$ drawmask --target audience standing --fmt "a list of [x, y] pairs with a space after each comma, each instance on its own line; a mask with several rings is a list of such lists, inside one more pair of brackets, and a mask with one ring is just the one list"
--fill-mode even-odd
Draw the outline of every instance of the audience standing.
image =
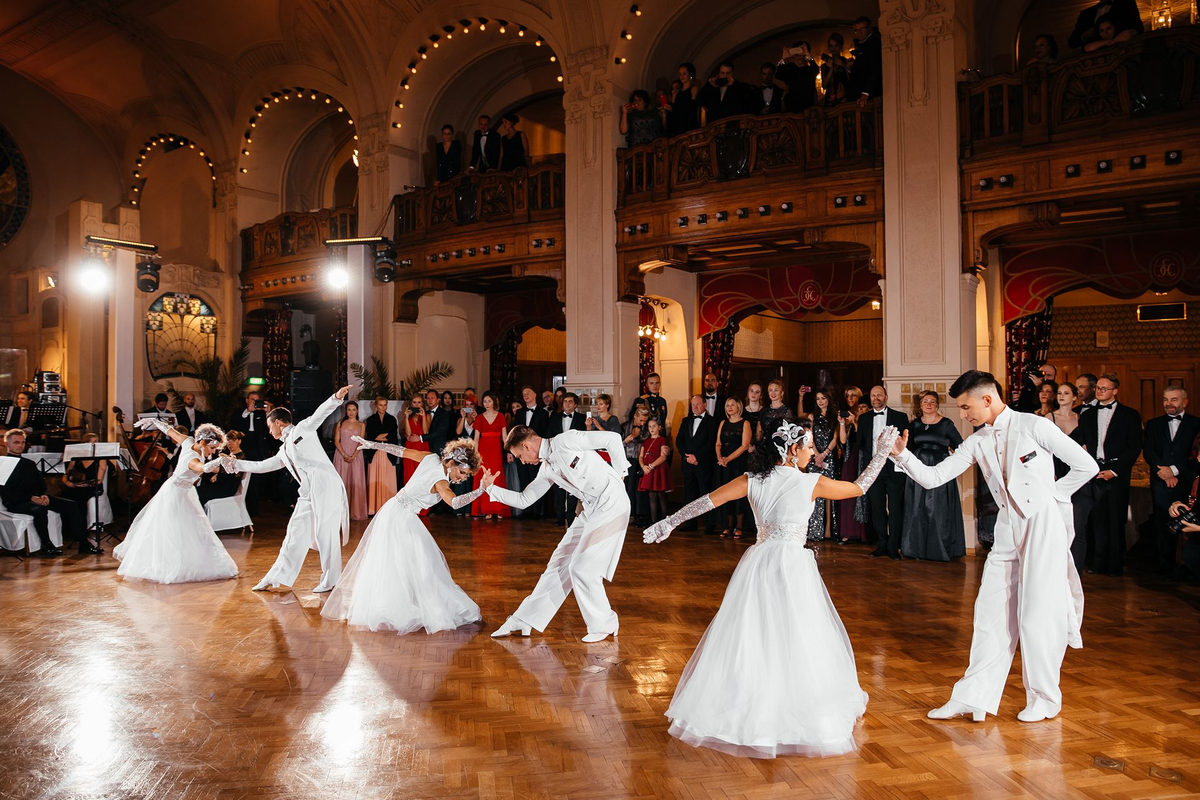
[[737, 80], [734, 73], [734, 65], [732, 61], [725, 61], [720, 64], [717, 75], [709, 79], [708, 84], [700, 91], [699, 102], [705, 113], [705, 123], [710, 124], [724, 118], [740, 115], [757, 113], [759, 109], [753, 87]]
[[630, 416], [621, 429], [626, 459], [630, 462], [630, 467], [625, 478], [625, 487], [631, 503], [631, 512], [636, 524], [648, 525], [649, 510], [645, 503], [646, 498], [638, 490], [642, 474], [639, 456], [642, 444], [648, 437], [648, 422], [651, 416], [649, 409], [645, 406], [635, 406]]
[[441, 127], [441, 140], [436, 149], [436, 168], [437, 180], [435, 184], [448, 181], [461, 173], [462, 169], [462, 145], [455, 137], [454, 127], [448, 123]]
[[[821, 387], [814, 394], [816, 410], [811, 419], [814, 453], [808, 464], [807, 472], [820, 474], [835, 480], [840, 479], [841, 465], [838, 458], [839, 428], [838, 403], [833, 387]], [[828, 531], [829, 538], [840, 540], [839, 510], [838, 501], [816, 498], [814, 508], [809, 521], [808, 539], [812, 541], [824, 540]]]
[[1149, 420], [1145, 425], [1143, 455], [1149, 468], [1152, 511], [1151, 522], [1159, 571], [1169, 574], [1175, 558], [1175, 542], [1168, 529], [1169, 511], [1172, 505], [1187, 498], [1197, 473], [1195, 460], [1191, 458], [1192, 445], [1200, 434], [1200, 417], [1187, 413], [1188, 395], [1183, 387], [1173, 386], [1165, 390], [1162, 397], [1163, 415]]
[[[510, 424], [499, 410], [499, 399], [492, 391], [486, 391], [482, 398], [482, 413], [477, 415], [474, 425], [474, 439], [483, 464], [484, 469], [499, 473], [494, 485], [507, 487], [504, 444]], [[473, 503], [472, 514], [491, 520], [512, 515], [508, 506], [491, 500], [490, 496], [485, 492]], [[474, 488], [478, 488], [482, 475], [482, 471], [476, 473], [473, 483]]]
[[[368, 467], [368, 497], [367, 506], [368, 514], [373, 515], [397, 494], [396, 468], [394, 458], [381, 450], [365, 451]], [[374, 413], [364, 420], [365, 428], [364, 439], [390, 444], [400, 444], [398, 419], [388, 412], [388, 399], [379, 395], [374, 401]], [[416, 397], [410, 405], [409, 414], [420, 413], [420, 398]], [[407, 420], [405, 447], [412, 447], [413, 443], [407, 441]]]
[[481, 115], [478, 119], [478, 126], [473, 135], [473, 144], [471, 161], [468, 167], [468, 172], [486, 172], [495, 170], [499, 167], [501, 143], [499, 134], [491, 130], [491, 117], [487, 115]]
[[784, 87], [779, 86], [776, 77], [776, 65], [764, 61], [760, 68], [760, 84], [757, 88], [755, 98], [758, 102], [757, 114], [762, 115], [780, 114], [783, 108], [783, 101]]
[[[902, 555], [923, 560], [948, 561], [965, 555], [965, 533], [958, 487], [954, 480], [933, 489], [926, 489], [911, 479], [905, 482], [904, 517], [901, 545]], [[940, 413], [941, 398], [936, 391], [924, 391], [921, 396], [921, 414], [908, 426], [909, 438], [907, 449], [929, 467], [940, 463], [962, 444], [963, 440], [955, 425]]]
[[696, 70], [694, 65], [689, 62], [684, 62], [678, 66], [678, 88], [672, 83], [672, 92], [667, 110], [667, 135], [672, 136], [683, 135], [699, 126], [699, 95], [701, 88], [696, 81]]
[[[717, 438], [717, 424], [707, 411], [704, 398], [698, 394], [690, 398], [691, 413], [683, 420], [676, 436], [676, 449], [682, 458], [681, 466], [685, 505], [708, 493], [711, 489], [715, 460], [715, 450]], [[704, 514], [703, 518], [706, 533], [713, 534], [715, 522], [709, 514]], [[695, 522], [685, 524], [685, 530], [695, 530]]]
[[516, 128], [520, 118], [514, 113], [509, 112], [503, 115], [500, 127], [501, 150], [499, 171], [507, 172], [526, 167], [529, 150], [528, 138], [524, 132]]
[[642, 474], [637, 490], [646, 495], [651, 525], [666, 516], [666, 493], [672, 491], [674, 487], [670, 477], [667, 461], [670, 450], [666, 439], [663, 435], [663, 427], [658, 419], [651, 417], [648, 421], [648, 435], [641, 445], [638, 455], [638, 460]]
[[824, 95], [824, 107], [833, 107], [846, 100], [850, 90], [849, 61], [843, 54], [844, 38], [841, 34], [835, 31], [827, 38], [827, 51], [821, 57], [821, 83]]
[[632, 147], [649, 143], [663, 135], [665, 111], [652, 109], [649, 94], [640, 89], [633, 92], [629, 103], [622, 105], [619, 132], [626, 137], [626, 147]]
[[[547, 438], [552, 438], [569, 431], [586, 431], [585, 415], [577, 411], [578, 396], [573, 393], [564, 391], [561, 403], [561, 412], [551, 417]], [[570, 526], [574, 522], [577, 499], [556, 483], [553, 489], [553, 504], [557, 526]]]
[[[848, 409], [839, 412], [839, 441], [843, 449], [841, 480], [853, 481], [860, 474], [866, 463], [865, 459], [860, 460], [860, 452], [857, 431], [858, 420], [865, 411], [867, 406], [860, 404], [861, 391], [857, 386], [847, 387], [844, 393]], [[840, 544], [868, 540], [864, 522], [867, 518], [866, 497], [865, 496], [837, 501], [839, 506]]]
[[868, 101], [881, 95], [883, 84], [882, 61], [882, 50], [879, 32], [868, 17], [862, 16], [855, 20], [853, 27], [856, 47], [853, 52], [854, 60], [850, 75], [851, 85], [851, 94], [855, 97], [859, 107], [865, 107]]
[[[736, 397], [730, 397], [724, 403], [724, 418], [718, 424], [716, 447], [716, 471], [713, 486], [722, 486], [747, 472], [748, 453], [753, 437], [753, 427], [743, 416], [744, 406]], [[715, 511], [722, 525], [721, 537], [741, 538], [743, 522], [748, 506], [743, 499], [736, 502], [726, 503]]]
[[[350, 519], [355, 520], [363, 520], [368, 518], [368, 496], [364, 452], [377, 452], [359, 450], [357, 443], [351, 439], [356, 436], [367, 439], [365, 423], [359, 420], [359, 404], [354, 401], [348, 401], [343, 407], [343, 417], [336, 425], [334, 433], [335, 454], [333, 458], [335, 467], [345, 486], [349, 505]], [[393, 467], [391, 471], [394, 485], [395, 472]], [[213, 475], [220, 474], [223, 470]]]
[[1122, 41], [1145, 31], [1136, 0], [1101, 0], [1095, 4], [1081, 11], [1077, 18], [1074, 29], [1068, 41], [1069, 47], [1087, 50], [1089, 45], [1101, 40], [1100, 23], [1106, 20], [1112, 24], [1114, 36], [1129, 32]]
[[1091, 480], [1092, 495], [1094, 503], [1091, 514], [1092, 542], [1092, 561], [1087, 571], [1115, 577], [1123, 575], [1125, 544], [1125, 528], [1129, 505], [1130, 482], [1134, 464], [1141, 451], [1142, 439], [1141, 416], [1136, 410], [1118, 402], [1119, 380], [1115, 374], [1105, 373], [1096, 381], [1095, 392], [1099, 402], [1096, 410], [1086, 412], [1080, 419], [1081, 441], [1088, 453], [1095, 457], [1100, 472]]
[[[870, 555], [874, 557], [888, 556], [894, 560], [899, 560], [903, 529], [904, 510], [905, 476], [894, 469], [894, 464], [889, 460], [885, 465], [877, 480], [866, 493], [870, 527], [874, 533], [876, 546]], [[869, 461], [874, 455], [875, 443], [885, 427], [891, 426], [903, 431], [909, 422], [906, 414], [887, 407], [887, 391], [881, 384], [872, 387], [869, 394], [871, 410], [858, 419], [858, 444], [861, 458], [865, 457]]]
[[784, 110], [788, 113], [802, 113], [816, 104], [816, 82], [820, 69], [812, 57], [810, 44], [805, 41], [798, 41], [790, 48], [784, 49], [781, 61], [776, 70], [775, 79], [776, 86], [785, 91], [783, 102]]

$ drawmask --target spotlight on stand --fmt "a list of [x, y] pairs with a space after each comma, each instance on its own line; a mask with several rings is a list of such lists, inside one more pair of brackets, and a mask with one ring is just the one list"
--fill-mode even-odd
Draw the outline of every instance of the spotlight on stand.
[[151, 259], [146, 259], [137, 263], [136, 268], [136, 283], [137, 287], [141, 292], [148, 293], [156, 292], [159, 287], [160, 281], [159, 273], [161, 268], [157, 262]]
[[108, 290], [111, 280], [110, 274], [103, 260], [98, 256], [93, 255], [83, 262], [77, 276], [80, 285], [93, 294], [100, 294]]
[[325, 280], [329, 287], [337, 290], [341, 290], [347, 288], [350, 282], [350, 277], [348, 271], [343, 267], [338, 266], [327, 268], [325, 275]]
[[382, 249], [376, 249], [375, 254], [375, 258], [374, 275], [376, 280], [382, 283], [390, 283], [394, 281], [396, 277], [396, 251], [390, 247], [386, 247]]

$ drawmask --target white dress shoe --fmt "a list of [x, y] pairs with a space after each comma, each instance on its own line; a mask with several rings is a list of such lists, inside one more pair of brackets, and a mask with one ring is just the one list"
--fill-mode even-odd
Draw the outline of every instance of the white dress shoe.
[[323, 584], [319, 584], [312, 589], [312, 593], [327, 593], [331, 591], [334, 587], [330, 586], [326, 586]]
[[523, 636], [530, 636], [531, 632], [531, 627], [514, 616], [510, 616], [503, 625], [491, 634], [492, 639], [518, 633]]
[[582, 638], [583, 643], [596, 643], [604, 640], [611, 634], [614, 638], [617, 636], [619, 628], [619, 624], [609, 633], [589, 633]]
[[969, 716], [976, 722], [983, 722], [986, 717], [986, 711], [952, 700], [942, 706], [929, 711], [926, 716], [931, 719], [946, 720], [962, 716]]
[[278, 588], [279, 584], [271, 582], [268, 578], [264, 578], [252, 588], [252, 591], [260, 592], [261, 591], [267, 591]]
[[1017, 718], [1020, 721], [1029, 723], [1042, 721], [1056, 717], [1061, 709], [1051, 709], [1047, 704], [1040, 701], [1036, 701], [1018, 713]]

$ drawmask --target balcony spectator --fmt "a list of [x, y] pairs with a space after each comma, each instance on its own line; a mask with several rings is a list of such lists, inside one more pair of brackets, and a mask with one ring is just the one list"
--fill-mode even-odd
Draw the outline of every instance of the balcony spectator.
[[862, 108], [866, 106], [868, 101], [881, 95], [883, 86], [881, 41], [879, 33], [869, 18], [862, 16], [855, 20], [853, 27], [856, 46], [853, 52], [854, 60], [850, 74], [851, 88], [851, 96], [856, 97], [858, 106]]
[[1099, 24], [1106, 17], [1113, 21], [1114, 37], [1127, 31], [1131, 32], [1123, 41], [1145, 31], [1136, 0], [1101, 0], [1094, 5], [1085, 9], [1079, 13], [1072, 33], [1067, 43], [1071, 48], [1088, 49], [1087, 45], [1100, 39]]
[[501, 150], [500, 155], [500, 171], [507, 172], [526, 167], [529, 150], [528, 140], [526, 134], [516, 128], [520, 118], [515, 114], [510, 112], [504, 115], [500, 127]]
[[761, 80], [760, 85], [756, 91], [756, 99], [759, 107], [757, 113], [761, 115], [779, 114], [782, 110], [783, 104], [784, 87], [779, 86], [776, 80], [776, 66], [768, 62], [764, 62], [761, 66], [760, 71]]
[[695, 79], [696, 70], [692, 63], [684, 62], [678, 66], [678, 80], [672, 83], [672, 92], [667, 110], [667, 132], [669, 136], [677, 136], [688, 132], [698, 127], [700, 86]]
[[810, 44], [805, 41], [798, 41], [790, 48], [784, 49], [781, 61], [776, 70], [775, 85], [785, 90], [782, 106], [787, 113], [802, 113], [816, 104], [816, 80], [821, 71], [812, 57]]
[[850, 79], [849, 74], [850, 60], [843, 54], [844, 38], [839, 32], [832, 32], [827, 41], [827, 52], [821, 55], [821, 65], [820, 70], [825, 107], [833, 107], [844, 101], [849, 90]]
[[639, 89], [633, 92], [629, 103], [622, 105], [619, 132], [626, 137], [626, 147], [648, 144], [663, 135], [665, 112], [651, 109], [649, 93]]
[[709, 79], [708, 83], [699, 94], [699, 101], [706, 114], [706, 125], [722, 119], [743, 114], [755, 114], [758, 110], [758, 102], [752, 87], [736, 79], [733, 61], [725, 61], [720, 64], [717, 75]]
[[1138, 32], [1131, 28], [1118, 29], [1116, 20], [1110, 15], [1101, 18], [1096, 24], [1097, 38], [1087, 43], [1083, 48], [1085, 52], [1090, 52], [1128, 41], [1136, 36]]
[[491, 116], [482, 114], [478, 119], [478, 127], [473, 136], [473, 146], [472, 157], [468, 168], [469, 172], [483, 172], [492, 171], [498, 168], [500, 161], [500, 137], [498, 133], [491, 130]]
[[1052, 64], [1057, 60], [1058, 54], [1058, 47], [1056, 39], [1052, 34], [1041, 34], [1036, 37], [1033, 44], [1033, 57], [1026, 62], [1027, 67], [1036, 64]]
[[436, 148], [436, 168], [437, 178], [435, 185], [448, 181], [462, 172], [462, 145], [454, 136], [454, 127], [448, 123], [441, 127], [441, 141]]

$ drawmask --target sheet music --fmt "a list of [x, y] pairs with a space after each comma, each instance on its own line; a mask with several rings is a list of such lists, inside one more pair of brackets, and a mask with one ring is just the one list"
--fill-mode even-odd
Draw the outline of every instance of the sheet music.
[[115, 442], [109, 443], [90, 443], [65, 445], [62, 456], [64, 461], [100, 459], [114, 459], [120, 457], [121, 451], [120, 444]]

